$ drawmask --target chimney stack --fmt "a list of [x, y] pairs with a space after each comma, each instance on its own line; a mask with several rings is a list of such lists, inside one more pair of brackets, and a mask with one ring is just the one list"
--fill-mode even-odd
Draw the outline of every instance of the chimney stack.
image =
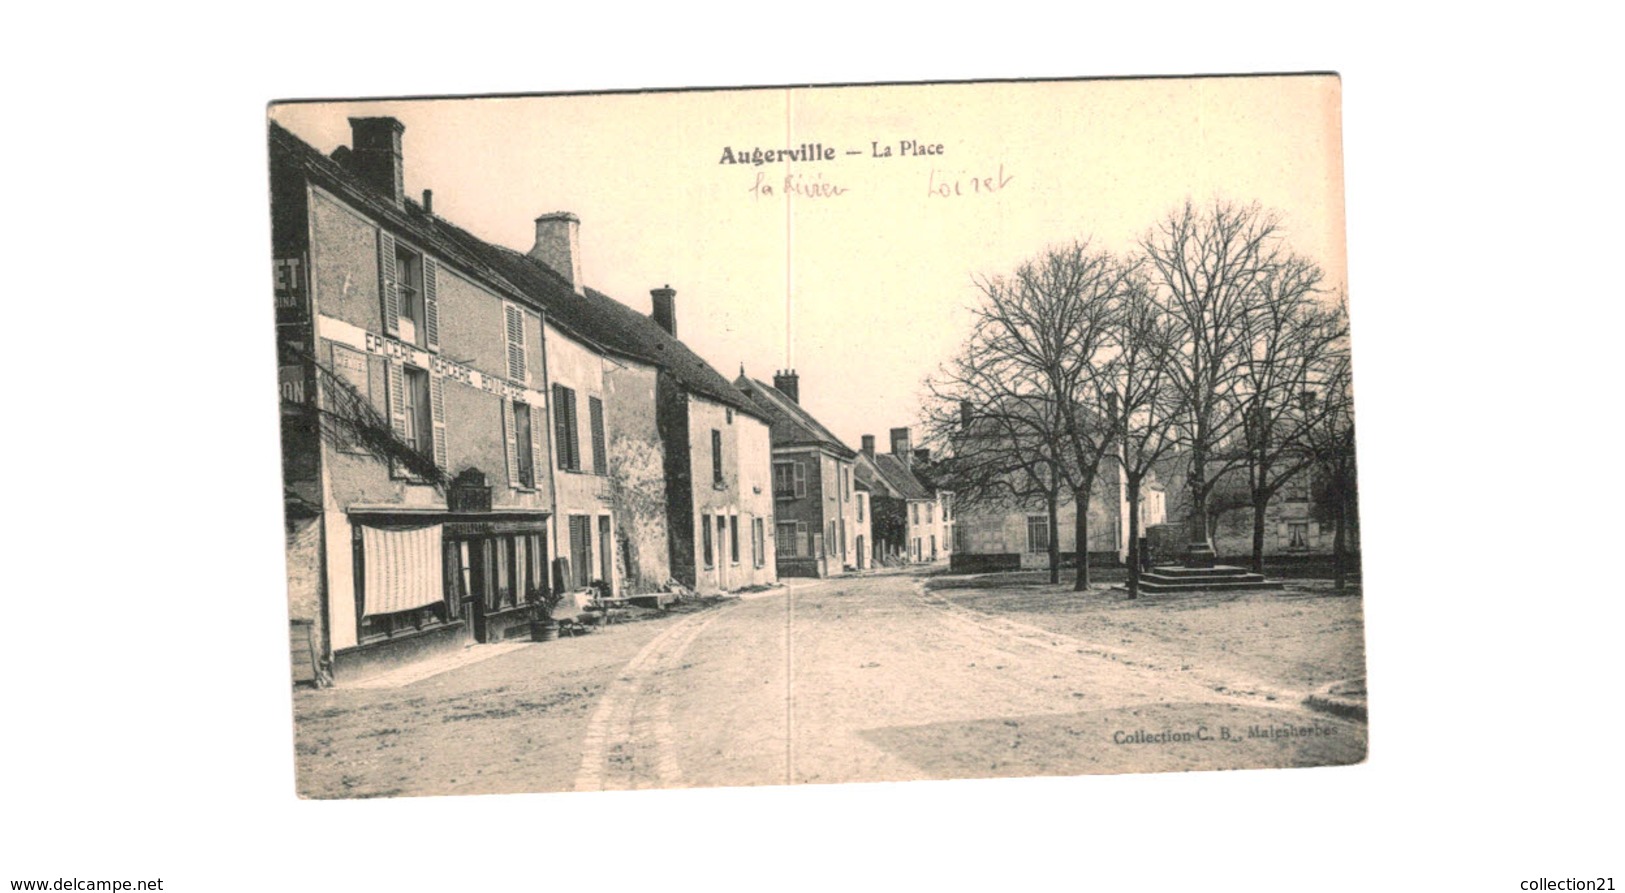
[[[668, 284], [662, 287], [651, 290], [652, 302], [652, 318], [660, 327], [673, 337], [677, 337], [677, 328], [674, 303], [675, 292]], [[743, 366], [740, 373], [743, 374]]]
[[367, 185], [392, 200], [397, 209], [404, 209], [405, 196], [404, 189], [402, 142], [404, 127], [399, 120], [392, 117], [348, 118], [352, 132], [352, 146], [350, 155], [354, 171]]
[[782, 392], [794, 402], [799, 405], [799, 375], [793, 370], [783, 370], [775, 373], [773, 384], [774, 388]]
[[911, 448], [910, 429], [904, 426], [903, 428], [894, 428], [890, 429], [891, 450], [893, 455], [903, 463], [905, 467], [911, 467], [913, 453]]
[[873, 435], [866, 434], [861, 436], [862, 452], [867, 455], [872, 460], [875, 454], [875, 439]]
[[425, 214], [433, 215], [433, 193], [431, 189], [424, 189], [422, 195], [422, 207]]
[[584, 294], [579, 239], [580, 219], [573, 213], [561, 211], [542, 215], [535, 219], [535, 242], [529, 253], [530, 257], [558, 273], [571, 283], [572, 289], [578, 294]]

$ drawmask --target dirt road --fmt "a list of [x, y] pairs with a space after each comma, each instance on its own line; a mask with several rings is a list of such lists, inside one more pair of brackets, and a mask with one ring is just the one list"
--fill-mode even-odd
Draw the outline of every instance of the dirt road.
[[1061, 631], [964, 606], [944, 593], [927, 591], [918, 577], [898, 574], [802, 584], [701, 612], [611, 629], [608, 633], [527, 648], [389, 692], [310, 692], [298, 699], [301, 788], [310, 796], [612, 789], [810, 783], [1339, 764], [1364, 758], [1365, 725], [1301, 710], [1296, 690], [1255, 680], [1227, 686], [1224, 665], [1184, 666], [1089, 640], [1087, 624]]

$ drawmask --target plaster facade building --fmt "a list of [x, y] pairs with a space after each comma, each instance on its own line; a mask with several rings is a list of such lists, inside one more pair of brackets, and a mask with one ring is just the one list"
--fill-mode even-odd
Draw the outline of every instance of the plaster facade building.
[[761, 410], [676, 338], [675, 290], [656, 288], [647, 316], [588, 287], [582, 281], [579, 220], [572, 213], [549, 213], [536, 218], [534, 245], [524, 253], [484, 241], [433, 213], [430, 192], [419, 203], [404, 196], [403, 124], [392, 118], [351, 118], [353, 144], [327, 156], [273, 123], [270, 132], [274, 272], [282, 414], [290, 621], [306, 637], [313, 675], [343, 680], [473, 643], [502, 641], [527, 631], [533, 602], [557, 588], [580, 588], [595, 582], [618, 594], [657, 593], [674, 578], [701, 592], [776, 581], [769, 426]]

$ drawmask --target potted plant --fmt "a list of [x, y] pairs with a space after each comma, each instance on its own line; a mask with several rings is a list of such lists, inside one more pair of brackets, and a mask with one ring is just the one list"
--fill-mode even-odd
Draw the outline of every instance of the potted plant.
[[560, 595], [548, 590], [543, 590], [532, 596], [530, 607], [531, 640], [537, 642], [553, 641], [559, 637], [559, 623], [552, 617], [552, 612], [560, 600]]

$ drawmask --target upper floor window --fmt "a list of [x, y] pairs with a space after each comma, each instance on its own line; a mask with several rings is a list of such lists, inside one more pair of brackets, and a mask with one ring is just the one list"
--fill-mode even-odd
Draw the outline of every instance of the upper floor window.
[[711, 453], [713, 477], [713, 485], [721, 488], [725, 483], [723, 466], [722, 445], [722, 436], [720, 431], [716, 429], [711, 429]]
[[593, 455], [593, 473], [600, 475], [607, 475], [607, 455], [604, 416], [602, 399], [596, 397], [588, 397], [590, 430]]
[[553, 393], [555, 433], [555, 447], [558, 467], [562, 470], [581, 471], [581, 459], [575, 390], [555, 383], [552, 389]]
[[438, 266], [432, 259], [399, 242], [388, 232], [380, 231], [378, 244], [379, 286], [384, 331], [405, 341], [432, 350], [439, 350], [437, 286]]
[[421, 453], [432, 456], [433, 436], [433, 422], [430, 404], [430, 379], [428, 371], [412, 367], [404, 367], [403, 374], [402, 406], [405, 417], [405, 439], [408, 446]]
[[800, 498], [806, 496], [806, 486], [805, 465], [799, 462], [787, 461], [783, 462], [775, 462], [773, 467], [774, 498]]
[[518, 482], [521, 487], [535, 488], [535, 467], [533, 455], [531, 408], [525, 402], [515, 401], [513, 405], [515, 442], [515, 456], [518, 468]]

